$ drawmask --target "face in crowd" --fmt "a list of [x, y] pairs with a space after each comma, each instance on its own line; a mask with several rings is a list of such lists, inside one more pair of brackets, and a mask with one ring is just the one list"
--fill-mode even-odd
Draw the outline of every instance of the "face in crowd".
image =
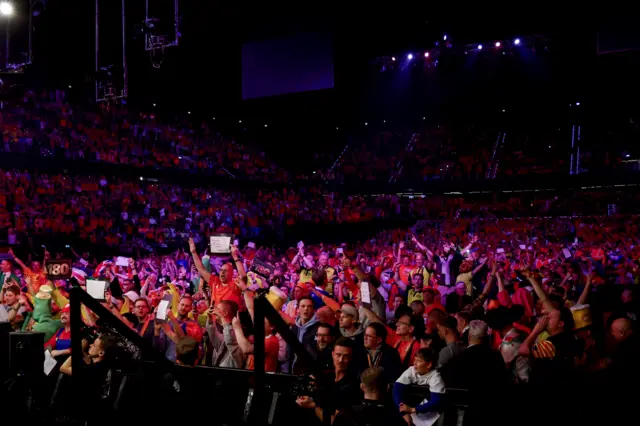
[[315, 311], [314, 306], [312, 300], [308, 299], [302, 299], [298, 307], [299, 315], [302, 320], [306, 321], [310, 320], [313, 316]]
[[182, 297], [178, 305], [178, 313], [179, 317], [184, 318], [186, 318], [193, 308], [193, 300], [189, 297]]
[[220, 279], [223, 284], [228, 284], [232, 281], [233, 277], [233, 266], [229, 263], [225, 263], [220, 270], [220, 274], [219, 275]]
[[134, 307], [134, 315], [139, 319], [143, 320], [147, 318], [150, 312], [150, 309], [148, 303], [143, 299], [139, 299], [135, 302]]
[[352, 357], [352, 349], [347, 347], [336, 345], [333, 350], [332, 355], [334, 366], [337, 373], [342, 372], [346, 372], [351, 361]]
[[382, 338], [376, 334], [376, 330], [372, 327], [367, 327], [365, 331], [364, 338], [364, 345], [366, 349], [370, 350], [374, 350], [378, 348], [382, 345]]
[[335, 339], [330, 329], [322, 326], [317, 329], [316, 335], [316, 339], [317, 345], [320, 350], [324, 350], [326, 348], [331, 344], [332, 344]]
[[411, 281], [413, 287], [415, 291], [421, 291], [423, 287], [424, 279], [423, 275], [419, 274], [416, 274], [412, 276]]

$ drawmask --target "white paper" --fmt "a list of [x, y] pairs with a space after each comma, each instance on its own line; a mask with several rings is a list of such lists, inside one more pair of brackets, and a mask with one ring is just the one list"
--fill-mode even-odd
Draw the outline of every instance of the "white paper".
[[46, 350], [44, 354], [44, 372], [47, 376], [50, 374], [57, 364], [57, 363], [56, 359], [52, 356], [50, 351]]
[[254, 242], [249, 242], [247, 245], [248, 248], [256, 249], [254, 248], [256, 247]]
[[362, 303], [371, 304], [371, 298], [369, 284], [368, 282], [361, 282], [360, 289], [360, 295], [361, 301]]
[[118, 256], [116, 260], [116, 265], [119, 266], [128, 266], [129, 262], [128, 263], [128, 258], [120, 256]]
[[522, 244], [520, 244], [519, 247], [521, 250], [525, 250], [526, 248], [526, 246]]
[[88, 294], [92, 297], [97, 300], [105, 300], [106, 282], [101, 280], [96, 280], [86, 279], [86, 290]]
[[562, 250], [563, 254], [566, 259], [568, 259], [572, 257], [572, 255], [570, 251], [566, 248], [565, 248], [563, 249]]
[[158, 306], [156, 314], [156, 319], [162, 320], [166, 320], [169, 304], [169, 300], [161, 300]]
[[504, 249], [502, 248], [497, 248], [496, 251], [496, 253], [500, 254], [504, 253]]
[[210, 236], [210, 250], [212, 254], [217, 254], [230, 253], [230, 247], [231, 237], [222, 235], [223, 236]]

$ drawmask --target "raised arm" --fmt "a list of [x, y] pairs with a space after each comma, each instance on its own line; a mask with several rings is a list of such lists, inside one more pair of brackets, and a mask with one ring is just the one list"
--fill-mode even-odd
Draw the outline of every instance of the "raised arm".
[[194, 263], [198, 272], [206, 282], [209, 282], [211, 277], [211, 273], [205, 268], [200, 257], [197, 252], [196, 246], [194, 241], [191, 237], [189, 240], [190, 253], [191, 252]]
[[238, 276], [242, 279], [246, 278], [247, 275], [244, 266], [243, 262], [240, 260], [239, 255], [239, 251], [237, 247], [232, 245], [231, 248], [231, 254], [235, 265], [238, 272]]
[[240, 320], [235, 316], [232, 321], [232, 326], [239, 347], [243, 354], [247, 355], [248, 354], [252, 354], [254, 350], [254, 346], [246, 337], [242, 328]]
[[547, 295], [533, 275], [530, 271], [527, 271], [522, 274], [528, 279], [541, 302], [547, 311], [550, 311], [554, 309], [552, 303], [548, 300]]

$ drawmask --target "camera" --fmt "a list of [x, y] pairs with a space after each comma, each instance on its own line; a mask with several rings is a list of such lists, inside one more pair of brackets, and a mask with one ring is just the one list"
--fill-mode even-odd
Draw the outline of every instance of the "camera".
[[92, 343], [98, 338], [99, 334], [97, 328], [84, 325], [81, 329], [81, 337], [84, 341], [85, 339], [90, 344]]
[[316, 393], [317, 389], [316, 383], [311, 377], [307, 376], [298, 376], [292, 384], [290, 390], [290, 394], [298, 396], [312, 396]]

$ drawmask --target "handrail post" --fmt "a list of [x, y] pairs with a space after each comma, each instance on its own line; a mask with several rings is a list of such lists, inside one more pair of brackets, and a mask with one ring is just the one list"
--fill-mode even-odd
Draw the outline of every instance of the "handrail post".
[[261, 413], [264, 407], [265, 395], [265, 388], [266, 383], [265, 376], [265, 328], [264, 324], [266, 316], [265, 309], [265, 304], [259, 302], [254, 304], [254, 387], [254, 391], [252, 401], [250, 420], [249, 424], [258, 425], [262, 423], [261, 418]]
[[75, 287], [70, 290], [70, 316], [71, 336], [74, 336], [71, 340], [72, 350], [72, 387], [74, 395], [73, 400], [77, 402], [76, 406], [80, 412], [78, 418], [84, 420], [84, 408], [87, 404], [84, 404], [84, 367], [82, 341], [82, 327], [83, 323], [81, 309], [82, 304], [81, 299], [80, 288]]

